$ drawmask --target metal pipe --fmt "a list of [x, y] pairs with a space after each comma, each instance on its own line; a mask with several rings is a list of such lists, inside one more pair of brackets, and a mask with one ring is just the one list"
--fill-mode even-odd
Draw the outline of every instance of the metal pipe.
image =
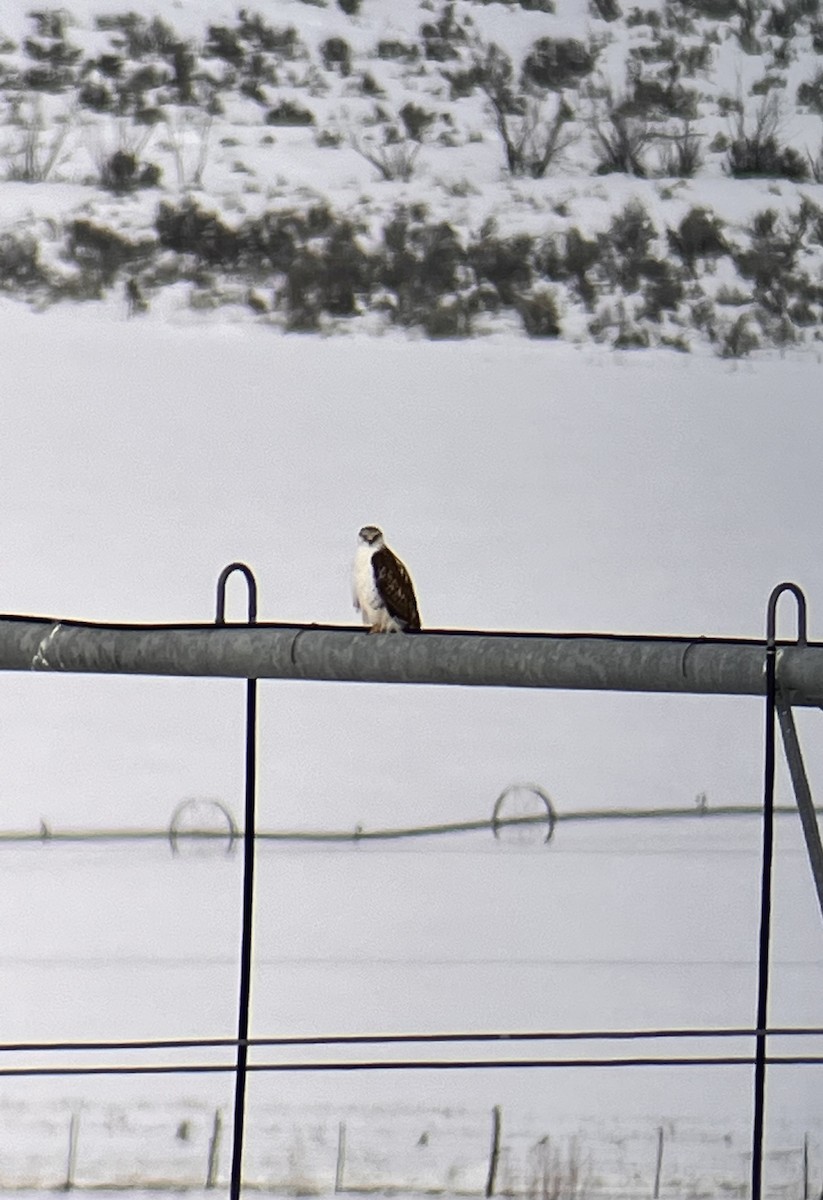
[[[764, 640], [640, 637], [582, 634], [439, 631], [379, 636], [349, 627], [290, 625], [111, 626], [45, 619], [0, 616], [0, 669], [180, 676], [258, 678], [679, 693], [765, 696]], [[780, 644], [775, 665], [780, 689], [790, 704], [823, 706], [823, 645]]]
[[782, 734], [785, 754], [794, 791], [821, 914], [823, 916], [823, 846], [815, 808], [791, 708], [778, 691], [776, 699], [777, 714]]

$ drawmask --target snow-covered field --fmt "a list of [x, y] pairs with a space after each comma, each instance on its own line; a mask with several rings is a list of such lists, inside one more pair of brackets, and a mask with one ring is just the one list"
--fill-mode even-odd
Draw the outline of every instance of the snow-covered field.
[[[403, 849], [261, 849], [252, 1036], [452, 1031], [744, 1027], [752, 1021], [759, 851], [756, 819], [702, 819], [637, 831], [619, 823], [593, 829], [561, 826], [552, 845], [501, 845], [488, 837]], [[555, 1179], [579, 1171], [578, 1195], [650, 1195], [660, 1127], [665, 1131], [661, 1195], [744, 1193], [750, 1144], [751, 1068], [745, 1066], [435, 1070], [260, 1074], [250, 1082], [247, 1179], [292, 1194], [331, 1191], [339, 1158], [339, 1123], [346, 1125], [344, 1185], [353, 1190], [482, 1191], [488, 1166], [490, 1108], [499, 1103], [504, 1115], [500, 1190], [534, 1190], [542, 1162]], [[232, 1036], [236, 989], [240, 856], [172, 854], [162, 844], [144, 848], [35, 846], [4, 850], [4, 965], [14, 983], [3, 1006], [5, 1039], [114, 1040]], [[216, 1110], [231, 1121], [231, 1076], [219, 1075], [6, 1079], [0, 1116], [4, 1143], [1, 1186], [59, 1183], [65, 1175], [70, 1117], [77, 1119], [76, 1184], [203, 1183]], [[796, 821], [780, 819], [772, 1017], [775, 1027], [818, 1023], [823, 967], [815, 950], [820, 928]], [[376, 1047], [258, 1048], [251, 1062], [351, 1061], [591, 1057], [751, 1053], [750, 1039], [656, 1041]], [[807, 1141], [812, 1183], [822, 1170], [818, 1067], [772, 1068], [767, 1176], [771, 1195], [800, 1196], [803, 1144]], [[229, 1049], [5, 1054], [3, 1066], [158, 1062], [231, 1063]], [[818, 1052], [820, 1039], [774, 1038], [774, 1053]], [[228, 1139], [223, 1135], [220, 1178], [228, 1170]]]
[[[4, 609], [111, 621], [209, 620], [219, 567], [241, 557], [258, 571], [263, 618], [349, 623], [348, 566], [358, 525], [378, 520], [412, 569], [429, 626], [761, 635], [767, 592], [785, 576], [807, 588], [813, 638], [821, 580], [818, 367], [808, 359], [773, 359], [734, 369], [708, 357], [617, 355], [499, 338], [457, 346], [400, 340], [277, 338], [249, 326], [117, 322], [105, 311], [37, 316], [4, 306], [2, 505]], [[750, 1026], [754, 1018], [758, 823], [746, 820], [561, 828], [548, 849], [469, 840], [391, 850], [261, 850], [253, 1023], [254, 1035], [390, 1031]], [[760, 701], [286, 683], [261, 684], [260, 825], [267, 828], [345, 828], [486, 817], [503, 786], [527, 778], [548, 789], [560, 811], [588, 808], [760, 802], [763, 710]], [[659, 1126], [665, 1130], [661, 1194], [716, 1194], [744, 1187], [751, 1103], [750, 1068], [496, 1070], [254, 1075], [249, 1092], [249, 1177], [295, 1191], [333, 1183], [339, 1121], [348, 1127], [347, 1184], [459, 1188], [482, 1186], [491, 1106], [501, 1104], [511, 1179], [527, 1181], [542, 1139], [585, 1160], [589, 1191], [651, 1194]], [[172, 858], [165, 847], [3, 847], [4, 1040], [224, 1036], [233, 1034], [240, 893], [237, 857]], [[214, 796], [241, 815], [243, 685], [230, 682], [7, 675], [0, 693], [5, 827], [163, 827], [184, 796]], [[76, 1182], [202, 1180], [215, 1110], [230, 1120], [230, 1076], [4, 1079], [2, 1184], [53, 1184], [65, 1176], [70, 1112], [79, 1112]], [[796, 820], [783, 817], [778, 828], [772, 1022], [820, 1025], [820, 921]], [[767, 1179], [774, 1195], [799, 1196], [803, 1139], [808, 1134], [812, 1186], [820, 1179], [821, 1087], [819, 1067], [770, 1070]], [[822, 777], [816, 712], [798, 714], [813, 784]], [[775, 1043], [785, 1053], [819, 1049], [819, 1039]], [[43, 1066], [50, 1060], [29, 1053], [13, 1062]]]

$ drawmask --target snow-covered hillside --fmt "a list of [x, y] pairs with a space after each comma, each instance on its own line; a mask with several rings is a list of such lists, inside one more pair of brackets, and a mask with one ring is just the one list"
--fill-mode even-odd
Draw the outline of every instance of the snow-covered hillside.
[[119, 315], [231, 309], [234, 316], [295, 331], [403, 328], [435, 337], [463, 337], [499, 329], [627, 347], [710, 344], [722, 356], [740, 357], [758, 347], [817, 340], [823, 312], [822, 20], [816, 0], [708, 0], [621, 7], [617, 0], [453, 0], [273, 0], [240, 11], [226, 0], [79, 0], [65, 8], [31, 10], [30, 0], [7, 0], [0, 14], [0, 140], [6, 178], [0, 186], [0, 289], [41, 308], [56, 302], [114, 300]]

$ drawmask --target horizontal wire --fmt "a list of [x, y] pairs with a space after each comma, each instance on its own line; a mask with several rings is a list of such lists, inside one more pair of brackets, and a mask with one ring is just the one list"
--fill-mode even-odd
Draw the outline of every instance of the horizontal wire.
[[[569, 1031], [498, 1031], [319, 1035], [289, 1035], [254, 1037], [244, 1041], [248, 1047], [350, 1046], [362, 1045], [447, 1044], [505, 1042], [651, 1040], [753, 1038], [761, 1035], [772, 1037], [823, 1037], [823, 1027], [711, 1028], [691, 1028]], [[212, 1038], [177, 1038], [104, 1041], [14, 1042], [0, 1043], [0, 1053], [139, 1051], [154, 1050], [237, 1047], [238, 1039], [230, 1037]]]
[[[250, 1073], [313, 1073], [442, 1070], [485, 1070], [589, 1068], [751, 1066], [756, 1062], [753, 1055], [741, 1056], [633, 1057], [558, 1059], [460, 1060], [406, 1060], [287, 1063], [249, 1063], [247, 1068]], [[149, 1064], [108, 1066], [18, 1067], [0, 1068], [0, 1077], [125, 1076], [131, 1075], [226, 1074], [236, 1072], [236, 1063], [198, 1064]], [[823, 1066], [823, 1056], [782, 1056], [768, 1055], [764, 1061], [771, 1066]]]
[[[756, 816], [762, 814], [762, 806], [719, 805], [702, 809], [695, 807], [636, 809], [588, 809], [554, 813], [550, 819], [546, 814], [475, 819], [412, 827], [336, 830], [258, 830], [254, 837], [259, 842], [337, 843], [397, 840], [499, 830], [505, 827], [629, 820], [688, 819], [702, 820], [706, 818]], [[232, 842], [242, 840], [242, 830], [191, 830], [185, 831], [140, 829], [58, 830], [46, 826], [38, 830], [0, 831], [0, 843], [49, 843], [136, 841], [203, 841]], [[794, 816], [798, 811], [793, 805], [777, 805], [774, 814]], [[823, 806], [814, 810], [823, 815]]]

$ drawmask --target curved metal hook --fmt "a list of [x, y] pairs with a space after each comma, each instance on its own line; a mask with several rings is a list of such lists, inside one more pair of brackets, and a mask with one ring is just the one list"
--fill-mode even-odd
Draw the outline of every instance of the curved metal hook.
[[768, 601], [767, 610], [767, 624], [766, 639], [768, 648], [774, 648], [776, 641], [776, 623], [777, 603], [783, 593], [791, 592], [795, 598], [797, 605], [797, 644], [803, 646], [807, 645], [807, 605], [805, 596], [800, 586], [792, 582], [787, 581], [778, 585], [773, 589]]
[[248, 624], [255, 624], [257, 615], [257, 583], [251, 568], [241, 562], [232, 562], [221, 571], [217, 584], [216, 617], [214, 622], [218, 625], [225, 625], [225, 617], [226, 585], [229, 577], [235, 572], [240, 572], [246, 580], [248, 591]]

